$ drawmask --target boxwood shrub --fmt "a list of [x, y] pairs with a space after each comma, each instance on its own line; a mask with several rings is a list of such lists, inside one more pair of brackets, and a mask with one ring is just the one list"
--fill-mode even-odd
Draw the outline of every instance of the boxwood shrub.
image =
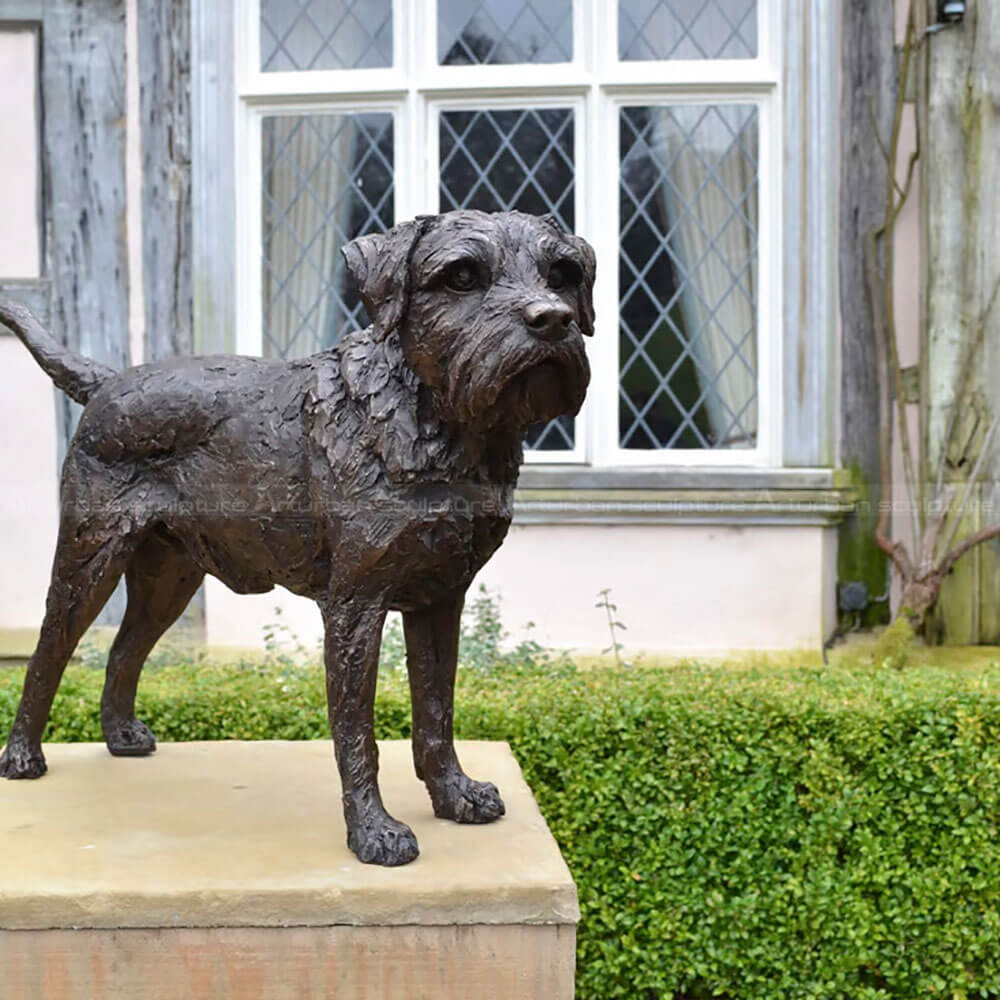
[[[1000, 997], [1000, 669], [951, 670], [921, 667], [903, 673], [865, 668], [706, 667], [579, 671], [565, 665], [461, 674], [456, 723], [461, 738], [509, 740], [578, 883], [582, 910], [578, 952], [578, 994], [584, 998], [738, 998], [746, 1000]], [[140, 712], [161, 740], [327, 738], [321, 670], [274, 665], [261, 667], [168, 666], [147, 671], [140, 689]], [[56, 741], [98, 740], [99, 671], [72, 666], [59, 692], [47, 738]], [[390, 673], [380, 685], [377, 710], [381, 738], [408, 738], [410, 726], [405, 678]], [[0, 727], [9, 726], [20, 687], [21, 671], [0, 672]]]

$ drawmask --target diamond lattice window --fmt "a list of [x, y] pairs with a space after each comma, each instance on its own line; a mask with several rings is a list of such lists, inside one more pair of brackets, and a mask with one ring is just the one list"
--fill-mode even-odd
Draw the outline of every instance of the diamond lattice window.
[[757, 0], [619, 0], [619, 59], [626, 60], [705, 59], [751, 59], [757, 56]]
[[566, 417], [527, 430], [528, 462], [589, 464], [597, 467], [770, 465], [781, 458], [783, 277], [781, 231], [782, 55], [795, 40], [782, 36], [774, 0], [235, 0], [238, 24], [259, 27], [260, 50], [238, 51], [236, 79], [239, 191], [262, 193], [261, 204], [241, 204], [236, 228], [237, 350], [291, 359], [326, 349], [369, 320], [339, 253], [350, 239], [426, 213], [467, 208], [552, 215], [566, 230], [587, 236], [597, 252], [596, 336], [586, 342], [593, 377], [580, 419]]
[[[493, 211], [517, 210], [535, 214], [551, 213], [565, 229], [572, 230], [575, 222], [574, 118], [571, 108], [442, 111], [440, 118], [440, 202], [442, 211], [465, 208]], [[525, 446], [539, 450], [560, 450], [574, 447], [574, 419], [560, 418], [544, 426], [531, 428]]]
[[339, 249], [356, 236], [385, 230], [393, 225], [393, 117], [387, 113], [319, 114], [270, 116], [262, 121], [263, 344], [265, 356], [287, 358], [304, 356], [331, 347], [344, 332], [368, 325], [365, 310], [345, 268]]
[[260, 46], [261, 68], [264, 72], [352, 69], [392, 66], [392, 0], [260, 0]]
[[438, 0], [438, 60], [443, 65], [541, 63], [567, 62], [572, 60], [572, 0], [471, 0]]
[[757, 434], [757, 183], [758, 111], [753, 105], [632, 107], [622, 109], [620, 123], [620, 326], [619, 445], [627, 449], [697, 448], [747, 448], [755, 446]]

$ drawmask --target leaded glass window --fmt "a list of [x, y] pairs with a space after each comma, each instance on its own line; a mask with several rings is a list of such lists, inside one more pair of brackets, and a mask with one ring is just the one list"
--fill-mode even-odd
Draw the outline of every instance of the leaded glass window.
[[757, 0], [620, 0], [618, 24], [619, 38], [619, 57], [623, 60], [751, 59], [757, 55]]
[[393, 223], [393, 123], [391, 114], [308, 114], [265, 117], [262, 124], [263, 197], [262, 201], [263, 343], [266, 357], [301, 357], [330, 347], [345, 332], [368, 324], [358, 292], [349, 281], [339, 249], [358, 235], [387, 230]]
[[593, 380], [583, 412], [528, 430], [529, 460], [614, 466], [656, 464], [769, 464], [779, 449], [781, 301], [779, 89], [781, 78], [777, 0], [382, 0], [237, 0], [243, 7], [242, 33], [253, 43], [239, 53], [238, 96], [246, 137], [236, 159], [253, 163], [239, 190], [241, 220], [257, 212], [238, 237], [242, 350], [290, 359], [324, 349], [368, 320], [338, 252], [352, 238], [423, 214], [462, 208], [551, 214], [565, 229], [587, 237], [597, 251], [596, 336], [587, 344]]
[[478, 0], [438, 0], [438, 58], [442, 65], [534, 63], [557, 63], [572, 61], [572, 0]]
[[757, 109], [751, 105], [625, 107], [620, 112], [620, 356], [619, 435], [622, 448], [749, 448], [756, 443], [757, 371], [756, 367], [757, 165]]
[[261, 69], [266, 72], [369, 68], [390, 66], [392, 62], [392, 0], [260, 0], [259, 28]]
[[465, 208], [493, 211], [516, 210], [534, 214], [552, 213], [565, 228], [572, 230], [575, 222], [574, 201], [574, 124], [572, 110], [559, 108], [537, 109], [444, 110], [440, 117], [440, 194], [442, 211]]

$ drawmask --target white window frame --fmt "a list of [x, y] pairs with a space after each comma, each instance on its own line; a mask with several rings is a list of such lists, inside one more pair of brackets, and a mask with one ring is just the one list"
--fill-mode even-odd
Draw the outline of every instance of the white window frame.
[[[437, 0], [393, 0], [393, 67], [376, 69], [267, 72], [260, 71], [259, 0], [219, 0], [236, 4], [234, 49], [236, 68], [234, 131], [236, 178], [236, 351], [248, 354], [262, 354], [261, 120], [268, 115], [305, 113], [391, 112], [394, 117], [394, 213], [397, 221], [439, 211], [438, 115], [442, 109], [572, 107], [575, 113], [576, 231], [593, 242], [599, 263], [595, 300], [598, 334], [588, 345], [593, 375], [587, 403], [577, 419], [574, 450], [528, 451], [525, 461], [535, 464], [575, 464], [604, 469], [643, 467], [773, 468], [782, 465], [784, 413], [784, 292], [782, 158], [782, 0], [758, 0], [758, 56], [747, 60], [618, 61], [617, 3], [612, 0], [573, 0], [573, 59], [571, 63], [487, 66], [437, 66]], [[754, 449], [627, 449], [619, 447], [618, 133], [621, 107], [657, 104], [754, 104], [758, 110], [759, 145], [758, 208], [757, 373], [758, 434]]]

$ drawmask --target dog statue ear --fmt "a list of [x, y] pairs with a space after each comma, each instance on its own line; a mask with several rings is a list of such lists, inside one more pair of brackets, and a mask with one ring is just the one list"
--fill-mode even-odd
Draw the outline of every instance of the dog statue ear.
[[361, 236], [344, 246], [341, 251], [350, 274], [357, 286], [373, 327], [375, 341], [382, 341], [400, 324], [407, 308], [410, 290], [410, 262], [413, 250], [427, 223], [427, 216], [400, 224], [384, 233]]
[[583, 278], [578, 293], [578, 317], [581, 330], [584, 335], [593, 336], [595, 319], [593, 300], [593, 291], [596, 275], [596, 259], [594, 251], [590, 244], [585, 240], [572, 234], [567, 234], [563, 237], [570, 242], [580, 253], [583, 270]]

